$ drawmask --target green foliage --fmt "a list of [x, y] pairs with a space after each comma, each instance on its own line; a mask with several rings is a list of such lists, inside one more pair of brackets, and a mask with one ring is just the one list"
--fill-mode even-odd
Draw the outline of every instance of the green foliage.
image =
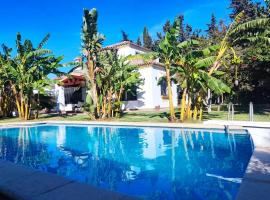
[[35, 107], [38, 109], [35, 105], [36, 104], [35, 99], [33, 92], [35, 90], [39, 91], [40, 94], [45, 94], [45, 89], [49, 86], [55, 82], [47, 77], [50, 74], [61, 74], [61, 72], [57, 69], [62, 66], [60, 63], [64, 57], [55, 57], [50, 50], [43, 49], [43, 47], [49, 38], [49, 34], [44, 37], [36, 48], [35, 48], [30, 40], [26, 40], [22, 43], [22, 38], [20, 33], [17, 33], [16, 40], [16, 47], [17, 53], [13, 58], [11, 55], [11, 49], [6, 46], [2, 44], [3, 54], [0, 54], [0, 77], [3, 85], [7, 86], [16, 101], [17, 109], [21, 117], [25, 119], [30, 119], [30, 108]]
[[126, 32], [122, 30], [121, 32], [122, 36], [122, 41], [130, 41], [127, 33]]
[[83, 22], [82, 29], [82, 38], [81, 36], [82, 42], [82, 47], [84, 52], [84, 50], [87, 51], [91, 56], [95, 56], [93, 54], [99, 50], [102, 46], [102, 44], [105, 39], [104, 35], [98, 33], [98, 29], [97, 24], [98, 14], [96, 9], [89, 10], [85, 9], [84, 10]]
[[140, 37], [138, 37], [136, 43], [137, 45], [142, 46], [142, 43]]
[[143, 47], [150, 49], [154, 48], [153, 47], [153, 41], [151, 36], [150, 35], [147, 27], [144, 27], [143, 34]]

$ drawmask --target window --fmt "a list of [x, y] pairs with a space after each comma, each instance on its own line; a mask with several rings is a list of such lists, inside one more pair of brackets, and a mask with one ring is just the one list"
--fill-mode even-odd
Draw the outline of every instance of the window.
[[65, 104], [78, 104], [78, 102], [83, 102], [82, 93], [82, 88], [80, 87], [66, 87], [68, 88], [64, 88], [65, 102]]
[[122, 100], [123, 101], [136, 101], [137, 99], [137, 88], [136, 86], [132, 86], [130, 90], [125, 92], [124, 93]]
[[168, 96], [168, 89], [166, 80], [165, 79], [161, 81], [161, 96], [166, 97]]

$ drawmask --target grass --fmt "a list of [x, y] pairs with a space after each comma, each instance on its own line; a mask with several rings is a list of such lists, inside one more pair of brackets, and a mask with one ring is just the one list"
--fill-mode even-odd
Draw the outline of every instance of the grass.
[[[164, 111], [139, 111], [125, 112], [121, 118], [117, 119], [112, 119], [109, 121], [128, 122], [168, 122], [168, 113], [165, 109]], [[45, 114], [41, 115], [39, 119], [33, 121], [53, 120], [58, 121], [69, 121], [67, 120], [76, 121], [89, 121], [89, 116], [86, 114], [81, 114], [64, 116], [60, 116], [56, 114]], [[213, 111], [210, 113], [204, 112], [204, 120], [227, 120], [227, 114], [226, 107], [221, 107], [222, 111], [217, 111], [217, 107], [213, 106]], [[270, 110], [263, 107], [257, 107], [254, 114], [254, 121], [263, 121], [270, 122]], [[249, 120], [248, 111], [240, 107], [236, 107], [236, 111], [235, 113], [234, 120], [245, 121]], [[17, 122], [21, 121], [17, 118], [10, 118], [6, 119], [0, 119], [0, 123]], [[179, 109], [176, 109], [176, 114], [179, 118]], [[186, 121], [193, 123], [198, 123], [200, 122]]]

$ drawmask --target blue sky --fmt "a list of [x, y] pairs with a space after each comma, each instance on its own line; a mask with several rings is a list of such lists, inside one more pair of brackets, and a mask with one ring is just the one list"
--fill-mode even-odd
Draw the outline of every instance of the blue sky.
[[141, 33], [144, 26], [147, 26], [152, 34], [161, 30], [167, 18], [173, 20], [176, 15], [180, 14], [184, 14], [186, 22], [190, 24], [195, 28], [206, 29], [206, 25], [210, 20], [211, 14], [214, 13], [218, 19], [223, 18], [228, 24], [229, 20], [228, 15], [229, 0], [135, 0], [44, 0], [2, 0], [0, 7], [0, 17], [1, 21], [0, 32], [0, 44], [4, 43], [14, 47], [16, 33], [21, 31], [23, 38], [29, 38], [36, 43], [42, 39], [47, 32], [51, 34], [50, 41], [46, 47], [51, 49], [57, 55], [65, 55], [65, 62], [70, 61], [80, 53], [80, 33], [82, 18], [83, 8], [97, 8], [99, 13], [99, 32], [105, 34], [107, 39], [105, 45], [114, 43], [121, 40], [121, 30], [125, 30], [129, 35], [130, 39], [135, 40]]

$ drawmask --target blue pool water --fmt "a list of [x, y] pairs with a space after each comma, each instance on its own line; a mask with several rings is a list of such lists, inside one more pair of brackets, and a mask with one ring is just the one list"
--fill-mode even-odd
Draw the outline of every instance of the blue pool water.
[[253, 150], [252, 141], [249, 134], [245, 132], [234, 134], [229, 134], [216, 130], [192, 130], [161, 128], [115, 127], [108, 127], [60, 125], [42, 125], [30, 127], [0, 129], [0, 159], [7, 160], [30, 167], [62, 176], [99, 187], [146, 199], [173, 199], [196, 200], [231, 200], [235, 198]]

